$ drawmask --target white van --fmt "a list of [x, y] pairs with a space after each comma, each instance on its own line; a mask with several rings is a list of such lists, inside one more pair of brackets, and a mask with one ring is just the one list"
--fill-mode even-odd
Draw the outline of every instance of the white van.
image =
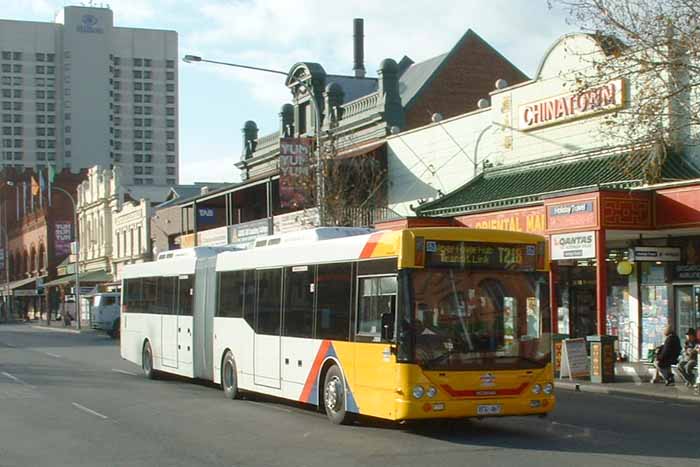
[[110, 337], [115, 338], [119, 337], [120, 325], [120, 294], [116, 292], [92, 294], [90, 300], [90, 309], [92, 320], [92, 328], [105, 331]]

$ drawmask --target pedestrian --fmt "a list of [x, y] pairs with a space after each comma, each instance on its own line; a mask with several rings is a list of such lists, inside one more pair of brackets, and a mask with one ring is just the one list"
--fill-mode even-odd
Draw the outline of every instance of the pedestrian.
[[665, 380], [666, 386], [671, 386], [675, 384], [673, 372], [671, 367], [678, 362], [678, 358], [681, 352], [681, 347], [680, 340], [673, 330], [672, 325], [667, 325], [664, 329], [665, 341], [657, 353], [655, 360], [656, 373], [652, 383], [660, 382], [659, 375]]
[[678, 370], [681, 376], [685, 381], [686, 385], [692, 386], [694, 381], [694, 371], [697, 366], [698, 348], [700, 347], [700, 343], [698, 342], [695, 329], [689, 328], [686, 334], [686, 339], [682, 356], [681, 361], [678, 365]]

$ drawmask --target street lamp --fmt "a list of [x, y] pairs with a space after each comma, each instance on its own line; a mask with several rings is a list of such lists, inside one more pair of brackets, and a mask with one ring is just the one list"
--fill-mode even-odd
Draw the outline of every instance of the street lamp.
[[[309, 89], [309, 95], [314, 107], [314, 112], [316, 131], [315, 130], [316, 148], [316, 179], [317, 205], [319, 212], [319, 224], [324, 225], [324, 214], [323, 203], [325, 187], [324, 186], [321, 150], [321, 142], [320, 107], [313, 91], [313, 89]], [[202, 62], [252, 70], [283, 75], [288, 77], [288, 73], [283, 71], [259, 67], [205, 59], [200, 56], [192, 55], [187, 54], [183, 58], [184, 63], [198, 63]], [[295, 82], [299, 84], [302, 88], [307, 88], [306, 84], [295, 78]]]
[[79, 277], [80, 261], [80, 246], [78, 242], [78, 214], [75, 200], [71, 194], [66, 190], [60, 187], [55, 186], [51, 186], [51, 189], [62, 193], [68, 197], [72, 204], [74, 215], [74, 239], [76, 246], [76, 256], [75, 279], [75, 294], [74, 294], [76, 306], [76, 310], [77, 326], [79, 330], [81, 328], [80, 292], [80, 281]]

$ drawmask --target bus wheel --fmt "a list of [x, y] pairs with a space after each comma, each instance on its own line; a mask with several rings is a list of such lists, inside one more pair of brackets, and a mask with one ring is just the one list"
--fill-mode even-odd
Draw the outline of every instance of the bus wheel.
[[345, 401], [345, 387], [342, 374], [338, 366], [334, 365], [326, 372], [323, 395], [325, 411], [330, 421], [336, 424], [346, 424], [350, 422], [350, 414], [346, 412]]
[[142, 368], [145, 376], [149, 379], [156, 379], [156, 373], [153, 367], [153, 360], [151, 347], [150, 342], [146, 341], [143, 348], [142, 359]]
[[221, 372], [222, 387], [226, 397], [230, 399], [236, 399], [239, 397], [239, 393], [237, 381], [237, 370], [234, 358], [230, 351], [228, 351], [225, 356]]

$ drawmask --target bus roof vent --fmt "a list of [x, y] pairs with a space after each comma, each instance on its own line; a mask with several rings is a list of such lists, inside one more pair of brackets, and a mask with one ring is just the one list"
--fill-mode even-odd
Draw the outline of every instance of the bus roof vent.
[[221, 252], [238, 250], [242, 248], [228, 245], [230, 246], [206, 246], [171, 250], [159, 253], [156, 260], [158, 261], [176, 258], [186, 258], [184, 257], [196, 258], [213, 256]]

